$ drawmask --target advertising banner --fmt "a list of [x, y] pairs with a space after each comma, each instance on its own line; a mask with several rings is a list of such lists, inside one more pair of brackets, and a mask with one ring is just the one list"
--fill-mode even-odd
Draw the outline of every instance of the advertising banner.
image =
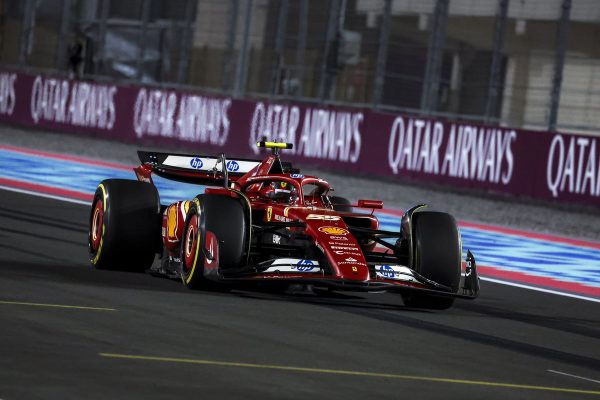
[[255, 143], [265, 137], [269, 140], [291, 142], [295, 147], [286, 153], [286, 158], [299, 166], [310, 166], [346, 173], [438, 184], [562, 202], [571, 202], [600, 206], [600, 138], [593, 136], [534, 131], [385, 113], [367, 110], [315, 105], [242, 100], [179, 90], [62, 79], [44, 75], [35, 75], [3, 70], [0, 74], [0, 122], [145, 145], [186, 148], [188, 153], [209, 154], [223, 152], [236, 157], [263, 158]]

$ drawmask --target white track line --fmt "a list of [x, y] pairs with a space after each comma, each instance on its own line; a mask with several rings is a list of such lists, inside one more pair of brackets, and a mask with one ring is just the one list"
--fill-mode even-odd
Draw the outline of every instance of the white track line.
[[488, 281], [495, 283], [526, 289], [548, 293], [568, 297], [594, 302], [600, 303], [600, 299], [578, 295], [569, 293], [552, 290], [538, 287], [521, 284], [507, 281], [484, 277], [480, 277], [481, 280]]
[[[480, 277], [481, 280], [488, 281], [495, 283], [531, 290], [579, 299], [582, 300], [600, 303], [600, 299], [583, 296], [557, 291], [526, 285], [485, 277]], [[14, 188], [0, 185], [0, 189], [42, 197], [62, 201], [84, 205], [90, 205], [90, 203], [82, 200], [74, 199], [32, 191]]]
[[559, 371], [548, 369], [547, 372], [563, 375], [571, 377], [588, 381], [600, 384], [600, 381], [575, 375]]
[[91, 202], [87, 201], [60, 196], [49, 194], [33, 191], [0, 185], [0, 189], [20, 193], [27, 194], [40, 197], [48, 198], [56, 200], [68, 202], [78, 204], [87, 205], [91, 205]]

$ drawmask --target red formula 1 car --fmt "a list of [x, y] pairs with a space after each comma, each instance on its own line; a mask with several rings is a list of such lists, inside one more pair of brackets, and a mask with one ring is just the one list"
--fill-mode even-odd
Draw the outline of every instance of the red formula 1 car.
[[[90, 218], [89, 249], [91, 263], [97, 268], [150, 270], [155, 273], [180, 278], [188, 288], [224, 288], [246, 284], [297, 285], [334, 290], [363, 291], [392, 291], [401, 294], [405, 305], [419, 308], [448, 309], [456, 298], [476, 298], [479, 288], [475, 260], [469, 251], [463, 264], [460, 236], [454, 218], [448, 214], [423, 210], [423, 204], [409, 209], [402, 218], [401, 227], [397, 232], [379, 230], [379, 221], [372, 211], [383, 207], [383, 201], [360, 200], [354, 205], [343, 198], [330, 195], [331, 187], [324, 179], [306, 175], [279, 159], [279, 150], [292, 147], [287, 143], [259, 142], [258, 147], [272, 148], [272, 153], [263, 160], [227, 160], [223, 154], [217, 157], [138, 152], [142, 164], [134, 170], [139, 181], [110, 179], [100, 184], [94, 196]], [[162, 207], [151, 174], [179, 181], [206, 185], [205, 191], [194, 198]], [[162, 257], [161, 265], [152, 268], [156, 253]]]

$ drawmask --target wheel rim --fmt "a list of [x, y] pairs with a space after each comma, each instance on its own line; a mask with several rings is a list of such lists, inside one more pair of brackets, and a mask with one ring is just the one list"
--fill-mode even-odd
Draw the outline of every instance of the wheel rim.
[[196, 253], [198, 236], [198, 219], [197, 215], [193, 215], [190, 219], [186, 232], [184, 242], [184, 268], [188, 273], [191, 269], [196, 257]]
[[93, 214], [92, 218], [91, 229], [91, 247], [93, 251], [97, 251], [99, 247], [101, 240], [102, 236], [103, 218], [103, 200], [98, 200], [95, 205]]

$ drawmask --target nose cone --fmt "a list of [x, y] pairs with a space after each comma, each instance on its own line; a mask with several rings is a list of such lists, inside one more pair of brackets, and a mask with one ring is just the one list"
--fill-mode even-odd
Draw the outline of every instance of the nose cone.
[[340, 278], [345, 280], [360, 281], [364, 281], [369, 279], [369, 272], [366, 263], [352, 262], [348, 262], [348, 264], [345, 264], [346, 260], [338, 263], [338, 269], [340, 274]]
[[338, 278], [347, 280], [360, 281], [364, 281], [369, 279], [369, 273], [366, 261], [363, 253], [354, 236], [349, 232], [348, 228], [341, 218], [334, 216], [327, 216], [330, 218], [315, 219], [307, 218], [307, 228], [313, 230], [317, 242], [327, 257], [334, 273]]

